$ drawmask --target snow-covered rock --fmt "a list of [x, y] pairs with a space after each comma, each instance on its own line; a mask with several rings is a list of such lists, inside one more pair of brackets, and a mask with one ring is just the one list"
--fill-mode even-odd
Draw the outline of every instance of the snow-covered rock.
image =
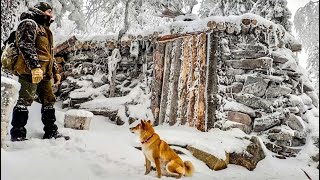
[[3, 146], [3, 142], [8, 132], [8, 128], [12, 112], [18, 98], [19, 94], [20, 87], [20, 83], [15, 80], [5, 77], [1, 76], [1, 149]]

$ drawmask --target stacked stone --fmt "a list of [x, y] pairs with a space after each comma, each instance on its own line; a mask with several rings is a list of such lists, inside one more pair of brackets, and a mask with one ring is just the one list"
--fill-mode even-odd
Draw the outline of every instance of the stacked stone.
[[272, 151], [281, 155], [277, 157], [284, 158], [290, 156], [294, 156], [306, 142], [308, 118], [305, 114], [309, 111], [313, 112], [317, 111], [318, 103], [318, 98], [315, 93], [312, 85], [297, 63], [298, 59], [293, 53], [301, 50], [301, 46], [281, 43], [281, 38], [273, 33], [279, 31], [272, 29], [272, 26], [262, 28], [257, 30], [256, 23], [247, 23], [243, 19], [241, 33], [233, 34], [221, 33], [219, 49], [221, 52], [218, 59], [218, 72], [220, 107], [220, 119], [214, 126], [226, 130], [232, 128], [239, 128], [248, 134], [252, 133], [261, 135], [267, 148]]

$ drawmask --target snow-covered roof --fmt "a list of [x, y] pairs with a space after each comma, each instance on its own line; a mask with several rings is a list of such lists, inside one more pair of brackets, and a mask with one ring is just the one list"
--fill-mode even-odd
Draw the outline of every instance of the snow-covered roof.
[[[238, 16], [213, 16], [202, 19], [192, 21], [188, 21], [178, 20], [169, 24], [167, 24], [149, 29], [146, 29], [142, 31], [137, 31], [131, 34], [126, 34], [120, 41], [131, 41], [136, 39], [145, 40], [159, 40], [171, 38], [187, 34], [192, 34], [196, 33], [218, 31], [239, 36], [244, 35], [250, 33], [254, 34], [258, 36], [260, 33], [264, 33], [275, 38], [275, 46], [282, 46], [281, 44], [295, 52], [301, 50], [301, 44], [288, 32], [280, 24], [276, 24], [258, 15], [248, 13]], [[56, 46], [58, 47], [64, 44], [68, 44], [69, 46], [77, 46], [81, 49], [86, 44], [90, 44], [89, 47], [108, 47], [109, 42], [116, 42], [117, 40], [116, 36], [101, 36], [97, 37], [93, 37], [89, 40], [88, 38], [75, 38], [77, 42], [74, 42], [74, 44], [70, 44], [69, 40]], [[74, 50], [78, 50], [78, 48], [68, 48], [67, 53]], [[173, 35], [172, 37], [169, 35]]]

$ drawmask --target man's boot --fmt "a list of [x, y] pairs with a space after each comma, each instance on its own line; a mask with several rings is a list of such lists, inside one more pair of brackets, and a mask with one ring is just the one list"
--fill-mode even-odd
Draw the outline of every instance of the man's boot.
[[55, 108], [54, 110], [53, 106], [44, 106], [46, 107], [42, 107], [41, 112], [42, 116], [41, 118], [44, 125], [44, 129], [45, 133], [43, 137], [43, 139], [59, 138], [64, 137], [67, 141], [69, 138], [69, 137], [61, 135], [58, 131], [58, 128], [56, 124], [55, 123], [56, 119], [55, 112]]
[[28, 116], [28, 110], [26, 106], [20, 105], [18, 105], [14, 107], [12, 116], [12, 120], [11, 125], [13, 126], [11, 130], [10, 131], [11, 137], [11, 141], [22, 141], [26, 140], [26, 134], [27, 132], [25, 127], [23, 127], [27, 124]]

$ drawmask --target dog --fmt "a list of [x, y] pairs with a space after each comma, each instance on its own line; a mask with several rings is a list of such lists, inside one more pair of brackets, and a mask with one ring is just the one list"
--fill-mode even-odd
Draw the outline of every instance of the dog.
[[155, 163], [158, 178], [161, 178], [162, 175], [175, 177], [180, 179], [183, 175], [186, 176], [192, 176], [194, 172], [194, 167], [190, 161], [183, 162], [181, 158], [175, 153], [165, 141], [161, 140], [159, 136], [155, 131], [152, 125], [150, 120], [146, 121], [142, 119], [139, 124], [134, 127], [131, 127], [130, 130], [133, 133], [139, 135], [142, 146], [142, 150], [144, 154], [145, 158], [146, 168], [145, 175], [149, 174], [151, 170], [151, 163]]

